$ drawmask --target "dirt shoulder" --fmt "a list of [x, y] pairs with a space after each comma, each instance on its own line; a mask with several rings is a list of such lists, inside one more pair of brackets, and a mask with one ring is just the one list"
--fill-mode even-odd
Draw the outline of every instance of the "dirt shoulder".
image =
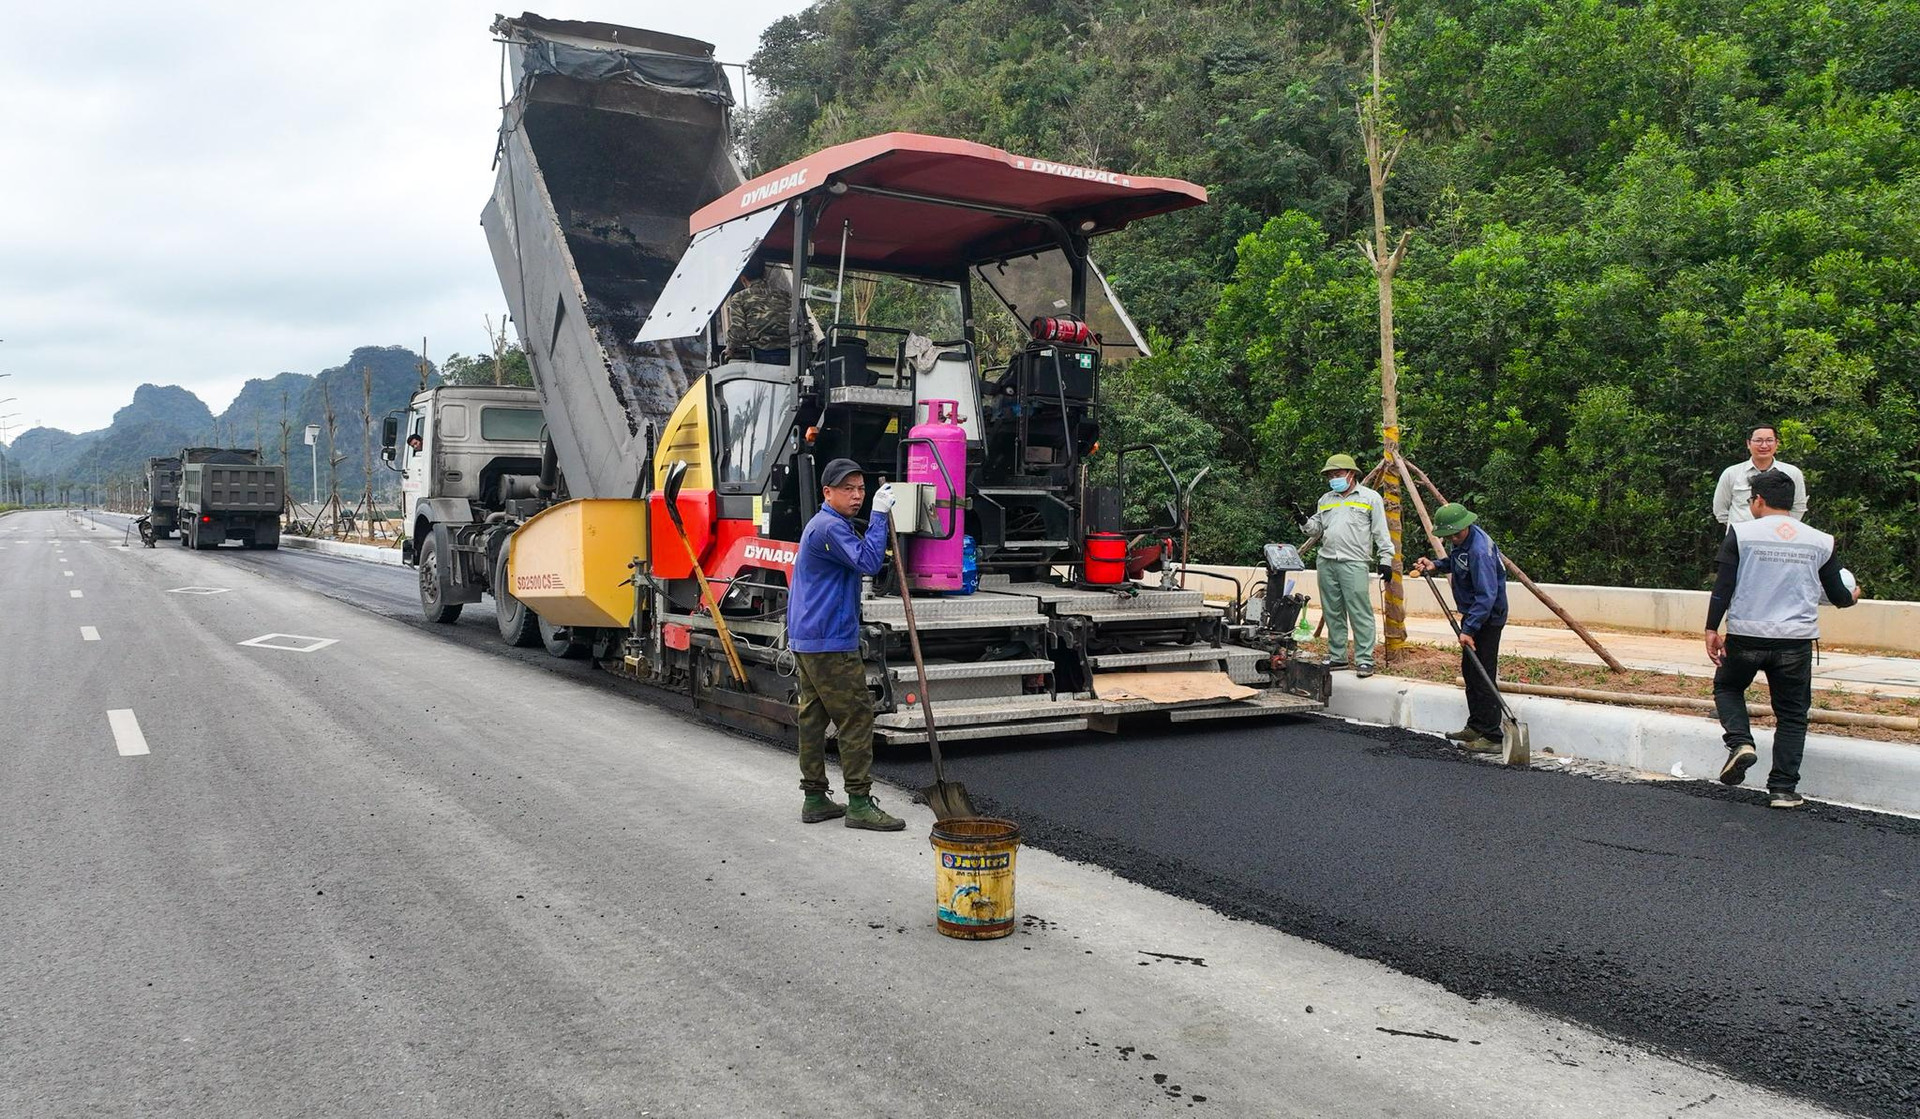
[[[1712, 699], [1712, 680], [1708, 677], [1632, 669], [1618, 674], [1598, 665], [1592, 666], [1548, 658], [1503, 654], [1499, 660], [1502, 681], [1616, 692], [1640, 696], [1667, 696]], [[1456, 686], [1462, 670], [1457, 648], [1415, 642], [1379, 671], [1383, 674]], [[1911, 717], [1920, 716], [1920, 697], [1901, 697], [1829, 687], [1814, 689], [1815, 709]], [[1920, 732], [1814, 723], [1812, 732], [1920, 744]], [[1712, 713], [1685, 706], [1643, 708], [1712, 720]], [[1748, 702], [1765, 705], [1771, 701], [1763, 677], [1748, 690]], [[1772, 717], [1754, 716], [1754, 725], [1772, 726]], [[1321, 643], [1305, 643], [1309, 649]]]

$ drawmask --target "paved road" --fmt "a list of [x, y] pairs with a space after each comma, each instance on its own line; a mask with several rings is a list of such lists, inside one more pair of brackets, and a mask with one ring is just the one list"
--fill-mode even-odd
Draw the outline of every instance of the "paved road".
[[[964, 753], [965, 778], [1050, 849], [1022, 855], [1023, 934], [997, 946], [955, 945], [930, 931], [923, 809], [903, 837], [790, 824], [794, 778], [786, 756], [631, 698], [575, 664], [537, 673], [497, 652], [477, 618], [444, 634], [379, 616], [406, 573], [313, 557], [111, 549], [49, 513], [0, 518], [0, 679], [34, 681], [0, 712], [18, 742], [0, 756], [0, 929], [19, 964], [0, 1042], [0, 1114], [948, 1114], [988, 1090], [994, 1106], [1036, 1115], [1135, 1114], [1195, 1106], [1233, 1115], [1800, 1115], [1812, 1109], [1562, 1022], [1562, 1014], [1865, 1114], [1911, 1114], [1915, 1053], [1916, 834], [1908, 822], [1825, 810], [1797, 818], [1677, 789], [1489, 769], [1399, 735], [1304, 722], [1276, 734], [1215, 732]], [[339, 640], [310, 654], [237, 644], [273, 631]], [[152, 752], [122, 757], [107, 711], [132, 711]], [[1216, 907], [1216, 913], [1106, 875], [1098, 866]], [[1276, 928], [1393, 965], [1399, 972], [1282, 935]], [[892, 761], [887, 775], [913, 784], [916, 765]], [[341, 603], [305, 588], [332, 581]]]

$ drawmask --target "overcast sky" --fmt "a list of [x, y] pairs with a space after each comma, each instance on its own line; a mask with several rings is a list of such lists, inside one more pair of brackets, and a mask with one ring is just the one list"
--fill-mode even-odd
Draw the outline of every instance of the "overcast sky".
[[[83, 0], [7, 5], [8, 56], [0, 76], [0, 374], [0, 415], [18, 411], [8, 435], [39, 425], [82, 431], [106, 426], [141, 382], [183, 385], [220, 413], [248, 378], [338, 366], [360, 344], [427, 345], [430, 357], [487, 351], [484, 315], [501, 316], [504, 304], [477, 217], [493, 185], [490, 164], [499, 112], [500, 49], [488, 32], [499, 0], [342, 0], [320, 5]], [[567, 0], [542, 6], [541, 15], [636, 25], [712, 41], [722, 61], [746, 62], [770, 21], [808, 6], [806, 0], [728, 0], [704, 4]]]

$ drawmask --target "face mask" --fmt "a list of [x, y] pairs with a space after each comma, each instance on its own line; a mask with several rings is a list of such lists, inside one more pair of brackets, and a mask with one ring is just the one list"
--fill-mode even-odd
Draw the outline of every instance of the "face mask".
[[1331, 491], [1337, 493], [1343, 493], [1347, 491], [1349, 487], [1349, 480], [1343, 476], [1337, 476], [1327, 481]]

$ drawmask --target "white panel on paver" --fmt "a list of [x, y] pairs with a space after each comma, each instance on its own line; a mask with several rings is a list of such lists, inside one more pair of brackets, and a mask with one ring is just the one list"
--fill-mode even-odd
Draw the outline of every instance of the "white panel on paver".
[[166, 593], [173, 593], [203, 595], [209, 595], [229, 592], [229, 588], [197, 586], [187, 586], [178, 588], [172, 588]]
[[287, 634], [272, 633], [237, 643], [237, 645], [305, 653], [319, 650], [336, 643], [338, 639], [333, 639]]

